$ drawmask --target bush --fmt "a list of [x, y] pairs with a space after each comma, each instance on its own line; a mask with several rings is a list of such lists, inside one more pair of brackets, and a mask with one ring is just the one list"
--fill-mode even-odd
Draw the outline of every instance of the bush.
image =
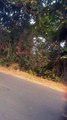
[[34, 71], [30, 70], [28, 70], [28, 73], [32, 75], [36, 75], [35, 76], [37, 75]]
[[19, 68], [19, 64], [17, 63], [12, 63], [10, 67], [16, 70], [20, 69]]

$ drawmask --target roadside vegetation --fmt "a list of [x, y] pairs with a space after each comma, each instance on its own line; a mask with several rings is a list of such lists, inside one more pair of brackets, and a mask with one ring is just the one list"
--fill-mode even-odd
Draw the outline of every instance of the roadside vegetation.
[[10, 67], [8, 66], [12, 66], [15, 69], [19, 69], [22, 71], [26, 71], [31, 74], [39, 76], [45, 78], [51, 79], [54, 81], [60, 82], [61, 81], [66, 80], [67, 70], [67, 1], [65, 0], [20, 0], [0, 0], [0, 65]]

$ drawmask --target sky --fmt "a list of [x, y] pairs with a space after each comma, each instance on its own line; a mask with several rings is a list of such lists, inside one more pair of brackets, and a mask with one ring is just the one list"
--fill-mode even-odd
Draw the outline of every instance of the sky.
[[65, 41], [64, 41], [60, 43], [60, 47], [61, 45], [62, 49], [65, 45]]

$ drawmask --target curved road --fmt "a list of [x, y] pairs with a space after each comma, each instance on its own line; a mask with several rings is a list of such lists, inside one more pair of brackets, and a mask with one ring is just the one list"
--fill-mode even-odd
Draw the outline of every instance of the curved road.
[[59, 119], [61, 115], [63, 103], [62, 97], [62, 93], [52, 90], [46, 87], [44, 87], [40, 85], [34, 84], [34, 83], [23, 80], [16, 77], [12, 77], [12, 76], [1, 73], [0, 74], [0, 120], [59, 120]]

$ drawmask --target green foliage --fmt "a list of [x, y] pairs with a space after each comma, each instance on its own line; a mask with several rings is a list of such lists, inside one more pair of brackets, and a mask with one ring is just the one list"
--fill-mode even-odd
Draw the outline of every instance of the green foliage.
[[34, 71], [30, 70], [28, 70], [28, 73], [35, 76], [37, 75]]
[[[53, 0], [47, 0], [46, 4], [45, 2], [45, 7], [42, 6], [42, 1], [38, 3], [38, 1], [34, 0], [15, 0], [16, 4], [17, 3], [23, 3], [25, 6], [26, 7], [32, 11], [33, 15], [32, 14], [33, 20], [34, 18], [36, 22], [34, 25], [27, 27], [29, 28], [24, 28], [24, 30], [22, 30], [22, 26], [19, 28], [18, 28], [14, 26], [9, 30], [0, 30], [0, 64], [3, 65], [8, 66], [13, 65], [11, 66], [15, 69], [19, 69], [24, 70], [33, 75], [36, 75], [41, 76], [45, 78], [51, 79], [58, 82], [62, 81], [61, 77], [64, 75], [64, 70], [65, 59], [63, 58], [67, 58], [66, 53], [67, 55], [67, 22], [66, 18], [67, 6], [67, 2], [62, 0], [56, 0], [54, 4], [53, 2], [52, 4]], [[62, 42], [65, 41], [65, 47], [62, 48], [60, 45], [61, 41]], [[12, 2], [15, 1], [13, 0], [9, 0]], [[27, 11], [29, 12], [28, 14], [31, 12]]]

